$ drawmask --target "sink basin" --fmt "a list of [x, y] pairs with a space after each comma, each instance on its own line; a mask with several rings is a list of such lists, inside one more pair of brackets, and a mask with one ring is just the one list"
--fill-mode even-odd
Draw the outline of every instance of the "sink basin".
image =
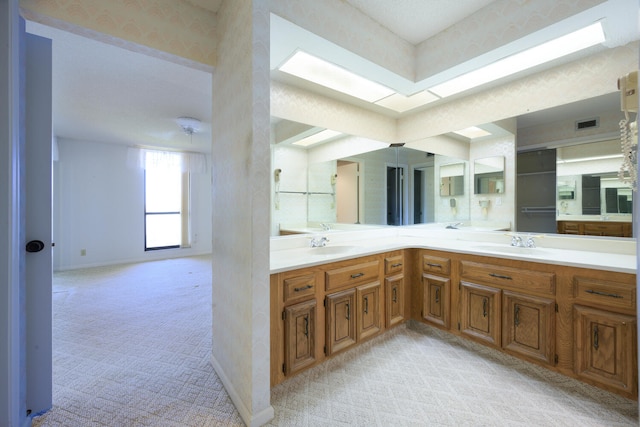
[[332, 246], [328, 246], [312, 248], [308, 248], [307, 250], [310, 255], [316, 255], [320, 256], [329, 255], [336, 255], [350, 252], [354, 250], [356, 246], [337, 245]]
[[494, 252], [518, 255], [516, 254], [538, 255], [542, 255], [546, 252], [544, 249], [536, 248], [519, 247], [507, 245], [472, 245], [471, 248], [487, 252]]

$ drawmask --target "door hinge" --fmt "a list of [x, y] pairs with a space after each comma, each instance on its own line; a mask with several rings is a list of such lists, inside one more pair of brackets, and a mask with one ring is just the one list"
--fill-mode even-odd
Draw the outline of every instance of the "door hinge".
[[555, 303], [555, 312], [559, 312], [559, 308], [557, 303]]
[[559, 360], [559, 358], [557, 354], [555, 354], [554, 359], [554, 363], [557, 364]]
[[283, 310], [282, 315], [282, 320], [286, 320], [286, 311]]
[[282, 367], [282, 372], [285, 373], [286, 373], [285, 365], [283, 362]]
[[323, 351], [325, 355], [327, 354], [327, 350], [326, 345], [323, 347]]
[[459, 330], [461, 329], [461, 325], [459, 321], [457, 324], [458, 331]]

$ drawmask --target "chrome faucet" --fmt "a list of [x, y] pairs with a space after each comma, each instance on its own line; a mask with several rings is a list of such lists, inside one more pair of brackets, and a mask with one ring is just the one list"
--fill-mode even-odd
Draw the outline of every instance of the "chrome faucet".
[[512, 238], [511, 242], [511, 246], [518, 247], [524, 247], [523, 240], [522, 242], [522, 237], [518, 235], [513, 235]]
[[535, 248], [536, 246], [534, 239], [534, 236], [530, 236], [530, 234], [527, 238], [525, 245], [528, 248]]
[[331, 229], [331, 228], [330, 224], [325, 223], [321, 223], [320, 225], [323, 230], [326, 231], [330, 231]]
[[310, 242], [310, 246], [311, 248], [324, 247], [326, 246], [326, 244], [329, 240], [327, 237], [323, 236], [321, 237], [313, 237]]

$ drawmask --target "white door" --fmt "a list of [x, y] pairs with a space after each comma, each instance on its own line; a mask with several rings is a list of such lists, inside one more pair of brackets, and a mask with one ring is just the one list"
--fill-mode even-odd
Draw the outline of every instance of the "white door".
[[34, 415], [50, 409], [52, 405], [52, 55], [51, 40], [30, 34], [26, 34], [26, 75], [25, 96], [26, 101], [25, 118], [25, 169], [24, 180], [21, 184], [24, 190], [25, 243], [23, 248], [25, 256], [26, 290], [26, 404], [27, 414]]

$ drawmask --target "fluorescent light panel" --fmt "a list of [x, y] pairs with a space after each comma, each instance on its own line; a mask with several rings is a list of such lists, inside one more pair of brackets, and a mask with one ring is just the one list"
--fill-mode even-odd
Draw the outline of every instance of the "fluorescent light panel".
[[393, 94], [393, 90], [387, 87], [357, 75], [345, 69], [316, 57], [302, 51], [297, 51], [294, 55], [287, 60], [283, 65], [279, 67], [279, 70], [298, 77], [369, 102], [374, 102]]
[[473, 126], [460, 130], [452, 132], [470, 139], [478, 138], [491, 135], [491, 133], [485, 130], [475, 126]]
[[396, 93], [374, 103], [401, 113], [435, 101], [441, 98], [433, 94], [425, 90], [410, 96], [406, 96]]
[[320, 143], [337, 136], [342, 133], [328, 129], [326, 129], [309, 136], [292, 143], [293, 145], [297, 145], [306, 147], [312, 145]]
[[592, 157], [578, 158], [574, 159], [558, 160], [557, 163], [558, 164], [572, 163], [589, 161], [606, 160], [611, 159], [622, 158], [624, 154], [615, 154], [611, 155], [607, 155]]
[[599, 22], [529, 49], [500, 60], [481, 68], [465, 74], [428, 89], [440, 97], [447, 97], [510, 75], [595, 45], [604, 42], [605, 38], [601, 23]]

